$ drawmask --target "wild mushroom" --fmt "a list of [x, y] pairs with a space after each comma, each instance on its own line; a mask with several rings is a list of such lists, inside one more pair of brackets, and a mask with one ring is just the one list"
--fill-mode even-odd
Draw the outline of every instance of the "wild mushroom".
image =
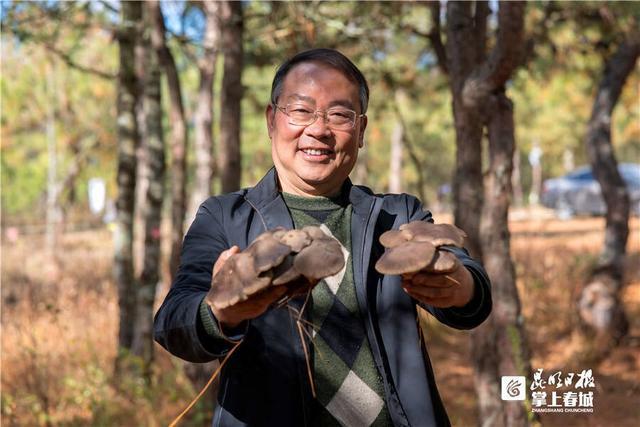
[[294, 263], [295, 269], [308, 279], [312, 281], [328, 277], [340, 271], [344, 266], [345, 262], [340, 243], [334, 238], [329, 237], [325, 235], [324, 238], [314, 239], [311, 244], [303, 249], [295, 256]]
[[448, 273], [453, 272], [458, 266], [458, 261], [456, 256], [450, 252], [443, 250], [436, 250], [435, 254], [429, 265], [425, 266], [425, 270], [429, 272]]
[[398, 275], [403, 273], [419, 271], [423, 269], [429, 265], [436, 251], [435, 246], [428, 242], [418, 242], [408, 241], [398, 246], [387, 249], [383, 255], [377, 262], [375, 266], [376, 270], [381, 273]]
[[274, 279], [272, 284], [277, 286], [281, 285], [286, 284], [300, 277], [302, 275], [294, 268], [294, 256], [289, 254], [280, 265], [276, 266], [273, 270], [273, 275]]
[[457, 268], [457, 260], [454, 254], [444, 251], [437, 250], [440, 246], [447, 245], [462, 247], [466, 234], [458, 228], [449, 224], [434, 224], [422, 221], [415, 221], [401, 225], [398, 230], [390, 230], [381, 235], [380, 242], [387, 248], [376, 264], [376, 270], [384, 274], [402, 274], [411, 273], [423, 270], [445, 273], [453, 271]]
[[253, 256], [254, 260], [254, 268], [257, 273], [262, 273], [280, 264], [291, 251], [291, 248], [287, 245], [282, 243], [271, 234], [263, 233], [262, 237], [256, 240], [245, 250]]
[[250, 296], [269, 286], [271, 281], [270, 277], [258, 277], [254, 267], [254, 260], [252, 255], [246, 251], [233, 255], [227, 260], [221, 269], [214, 277], [212, 283], [212, 290], [207, 297], [207, 303], [218, 309], [222, 309], [245, 300]]
[[401, 225], [400, 230], [410, 235], [408, 240], [417, 241], [428, 241], [437, 247], [444, 245], [451, 245], [459, 247], [463, 246], [464, 240], [466, 233], [462, 230], [451, 224], [437, 224], [421, 221], [415, 221]]
[[317, 284], [320, 279], [333, 275], [345, 267], [340, 242], [325, 234], [319, 227], [311, 226], [298, 230], [286, 230], [279, 228], [265, 232], [258, 236], [251, 245], [243, 251], [231, 256], [212, 280], [212, 290], [207, 297], [207, 303], [218, 309], [226, 308], [264, 290], [271, 285], [278, 286], [287, 285], [287, 291], [284, 300], [307, 291]]
[[309, 226], [305, 226], [300, 230], [306, 232], [308, 236], [312, 239], [320, 239], [329, 237], [320, 227], [311, 225]]
[[293, 252], [297, 253], [310, 244], [312, 240], [307, 232], [300, 230], [294, 229], [288, 231], [278, 238], [280, 242], [290, 247]]
[[400, 230], [391, 230], [382, 234], [379, 239], [381, 244], [387, 248], [392, 248], [400, 245], [410, 240], [412, 236]]

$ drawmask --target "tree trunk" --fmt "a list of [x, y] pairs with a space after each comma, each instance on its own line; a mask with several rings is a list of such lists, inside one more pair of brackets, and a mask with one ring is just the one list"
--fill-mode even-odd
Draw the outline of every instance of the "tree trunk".
[[[121, 6], [121, 27], [118, 32], [119, 52], [119, 68], [117, 102], [118, 164], [117, 176], [118, 194], [116, 202], [117, 214], [116, 229], [114, 237], [114, 263], [113, 276], [118, 288], [119, 316], [119, 324], [118, 345], [120, 349], [132, 349], [136, 302], [136, 285], [134, 280], [133, 259], [133, 231], [136, 181], [136, 151], [140, 140], [137, 122], [137, 106], [139, 102], [138, 82], [135, 65], [136, 61], [135, 53], [142, 10], [140, 2], [123, 2]], [[115, 362], [118, 369], [120, 357]]]
[[417, 175], [417, 189], [418, 195], [424, 206], [428, 205], [428, 201], [424, 192], [425, 182], [422, 165], [417, 155], [414, 144], [409, 132], [409, 129], [402, 113], [401, 108], [402, 100], [407, 97], [403, 88], [396, 89], [394, 94], [396, 117], [398, 124], [402, 130], [401, 146], [402, 152], [405, 148], [409, 156], [409, 158], [413, 164]]
[[500, 377], [504, 375], [515, 375], [529, 377], [530, 369], [528, 347], [524, 333], [519, 296], [515, 284], [516, 279], [514, 266], [510, 256], [510, 235], [508, 227], [508, 213], [512, 188], [511, 181], [513, 166], [513, 155], [515, 146], [512, 102], [503, 93], [492, 96], [490, 102], [492, 114], [488, 123], [489, 149], [489, 167], [481, 227], [481, 238], [485, 267], [491, 279], [494, 305], [489, 321], [472, 331], [475, 365], [484, 368], [476, 370], [476, 384], [479, 400], [480, 416], [483, 426], [519, 426], [528, 424], [526, 407], [516, 402], [505, 404], [500, 397]]
[[243, 25], [242, 2], [226, 0], [221, 2], [222, 33], [221, 38], [224, 57], [224, 64], [221, 94], [220, 121], [220, 149], [219, 166], [222, 194], [240, 189], [241, 175], [240, 129], [241, 121], [241, 101], [243, 94], [241, 79], [243, 67]]
[[48, 263], [47, 270], [51, 273], [57, 270], [56, 253], [56, 249], [61, 218], [61, 212], [59, 201], [60, 185], [58, 181], [58, 156], [56, 132], [56, 119], [55, 66], [50, 64], [48, 68], [48, 74], [46, 82], [48, 101], [48, 107], [46, 125], [46, 132], [48, 163], [47, 176], [46, 228], [46, 247]]
[[196, 110], [194, 116], [195, 146], [195, 180], [191, 198], [190, 216], [194, 217], [199, 206], [204, 200], [212, 194], [212, 184], [215, 163], [213, 153], [214, 144], [212, 131], [214, 111], [214, 89], [215, 73], [220, 40], [219, 9], [219, 2], [202, 2], [201, 6], [206, 18], [206, 24], [203, 42], [204, 54], [198, 65], [200, 76]]
[[401, 122], [397, 121], [394, 126], [391, 137], [390, 166], [389, 182], [388, 189], [389, 193], [401, 193], [402, 189], [402, 165], [403, 143], [404, 128]]
[[463, 103], [463, 90], [467, 79], [475, 68], [477, 64], [479, 41], [486, 38], [485, 34], [479, 35], [477, 30], [484, 30], [484, 26], [475, 27], [479, 18], [474, 19], [471, 2], [447, 2], [447, 41], [446, 48], [447, 66], [453, 99], [452, 105], [456, 132], [456, 166], [453, 181], [453, 195], [455, 224], [464, 230], [468, 237], [466, 245], [472, 256], [481, 257], [481, 249], [479, 236], [480, 214], [482, 207], [482, 140], [483, 120], [476, 108], [467, 106]]
[[[212, 132], [214, 112], [214, 87], [216, 66], [220, 41], [220, 23], [219, 12], [220, 6], [218, 2], [205, 1], [198, 3], [204, 14], [206, 21], [203, 42], [203, 54], [198, 62], [198, 66], [200, 78], [197, 97], [197, 103], [194, 115], [194, 126], [195, 177], [189, 209], [189, 219], [194, 218], [200, 204], [212, 194], [212, 183], [215, 170], [213, 133]], [[203, 388], [218, 363], [218, 361], [206, 363], [195, 363], [185, 362], [184, 367], [185, 372], [196, 390]], [[217, 391], [218, 381], [214, 383], [207, 393], [208, 397], [204, 400], [214, 402]]]
[[607, 209], [606, 214], [605, 242], [596, 266], [588, 283], [582, 290], [578, 305], [583, 330], [593, 351], [591, 357], [600, 358], [627, 333], [629, 324], [620, 299], [620, 292], [623, 284], [624, 262], [629, 229], [628, 225], [630, 204], [629, 197], [625, 184], [619, 173], [611, 141], [611, 127], [612, 113], [627, 78], [634, 68], [637, 59], [640, 54], [640, 34], [635, 33], [632, 38], [624, 42], [606, 64], [602, 79], [599, 85], [587, 131], [586, 142], [587, 151], [594, 175], [600, 185]]
[[[476, 382], [481, 426], [529, 425], [525, 406], [513, 402], [503, 406], [498, 378], [503, 375], [528, 375], [529, 360], [517, 291], [513, 264], [510, 257], [508, 222], [514, 142], [513, 115], [511, 103], [504, 94], [504, 86], [518, 64], [524, 39], [524, 4], [519, 2], [501, 2], [498, 13], [498, 30], [495, 44], [489, 55], [485, 55], [486, 37], [486, 21], [489, 10], [486, 2], [447, 2], [447, 43], [446, 47], [447, 67], [453, 99], [453, 109], [456, 132], [456, 175], [454, 179], [454, 212], [456, 224], [467, 232], [469, 239], [467, 244], [473, 256], [482, 255], [493, 284], [494, 309], [490, 319], [472, 333]], [[490, 165], [487, 192], [483, 194], [482, 156], [482, 137], [485, 124], [488, 128], [490, 144]]]
[[516, 147], [514, 148], [513, 161], [512, 187], [514, 205], [518, 207], [523, 207], [523, 197], [522, 182], [520, 166], [520, 150]]
[[171, 248], [169, 265], [171, 282], [175, 276], [179, 264], [184, 230], [184, 220], [186, 212], [186, 156], [188, 137], [182, 94], [181, 84], [174, 58], [166, 43], [165, 33], [164, 18], [158, 1], [152, 1], [147, 3], [152, 26], [151, 35], [152, 44], [167, 79], [169, 98], [169, 119], [171, 130], [171, 205]]
[[153, 339], [152, 335], [153, 313], [156, 289], [159, 280], [161, 228], [161, 217], [164, 189], [164, 174], [165, 170], [164, 141], [162, 129], [161, 87], [160, 82], [161, 77], [160, 66], [157, 56], [153, 54], [150, 40], [145, 39], [145, 47], [148, 51], [143, 97], [146, 132], [144, 136], [149, 180], [144, 209], [144, 258], [137, 298], [136, 318], [133, 347], [133, 353], [142, 358], [147, 371], [153, 359]]

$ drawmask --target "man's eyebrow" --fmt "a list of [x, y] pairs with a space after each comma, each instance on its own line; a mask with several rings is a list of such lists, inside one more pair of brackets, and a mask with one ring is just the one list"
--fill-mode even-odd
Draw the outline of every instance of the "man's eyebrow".
[[314, 98], [303, 95], [297, 94], [292, 94], [287, 97], [287, 101], [293, 99], [308, 102], [314, 104], [315, 104], [315, 100]]
[[355, 110], [355, 108], [353, 104], [350, 100], [335, 100], [331, 102], [330, 101], [328, 108], [330, 108], [336, 106], [342, 106], [351, 109], [351, 110]]
[[[340, 100], [335, 100], [330, 102], [327, 108], [338, 106], [343, 106], [350, 109], [354, 110], [355, 108], [351, 100], [346, 99], [342, 100], [338, 99]], [[294, 94], [287, 96], [287, 100], [296, 100], [308, 102], [315, 105], [316, 103], [315, 99], [311, 97], [299, 94]]]

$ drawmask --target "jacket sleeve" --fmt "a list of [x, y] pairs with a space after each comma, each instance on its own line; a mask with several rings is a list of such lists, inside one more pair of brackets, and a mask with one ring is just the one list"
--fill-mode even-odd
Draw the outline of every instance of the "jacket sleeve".
[[210, 310], [203, 301], [210, 288], [213, 266], [221, 252], [230, 247], [225, 236], [221, 204], [216, 198], [210, 198], [200, 206], [195, 218], [184, 239], [183, 243], [180, 266], [173, 284], [163, 303], [154, 318], [154, 339], [172, 354], [190, 362], [206, 362], [224, 356], [233, 345], [233, 341], [221, 334], [218, 328], [212, 327], [211, 322], [216, 322]]
[[[471, 329], [481, 324], [489, 315], [492, 309], [491, 284], [488, 276], [484, 268], [481, 263], [475, 260], [468, 254], [467, 250], [449, 246], [441, 248], [454, 254], [465, 268], [470, 272], [474, 280], [474, 295], [471, 301], [463, 307], [440, 308], [425, 304], [418, 303], [441, 322], [451, 327], [458, 329]], [[432, 222], [434, 221], [430, 212], [425, 210], [420, 202], [413, 197], [408, 197], [408, 215], [409, 221], [414, 221], [418, 220]]]

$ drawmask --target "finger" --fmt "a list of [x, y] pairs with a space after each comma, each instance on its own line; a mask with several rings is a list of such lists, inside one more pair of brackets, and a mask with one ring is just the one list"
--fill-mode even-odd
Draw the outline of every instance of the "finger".
[[435, 298], [427, 297], [421, 294], [414, 292], [405, 289], [409, 295], [414, 299], [419, 301], [425, 304], [431, 305], [435, 307], [443, 307], [443, 308], [451, 306], [451, 299], [447, 297], [439, 298]]
[[418, 296], [411, 295], [414, 299], [418, 300], [423, 303], [435, 307], [442, 308], [446, 308], [451, 307], [451, 300], [448, 298], [426, 298]]
[[416, 295], [422, 298], [427, 298], [431, 299], [436, 298], [451, 298], [454, 294], [451, 288], [439, 288], [419, 286], [404, 286], [405, 291], [412, 295]]
[[422, 272], [415, 275], [409, 282], [414, 285], [423, 286], [433, 287], [446, 288], [453, 286], [456, 282], [449, 279], [447, 275], [439, 274], [435, 274]]

